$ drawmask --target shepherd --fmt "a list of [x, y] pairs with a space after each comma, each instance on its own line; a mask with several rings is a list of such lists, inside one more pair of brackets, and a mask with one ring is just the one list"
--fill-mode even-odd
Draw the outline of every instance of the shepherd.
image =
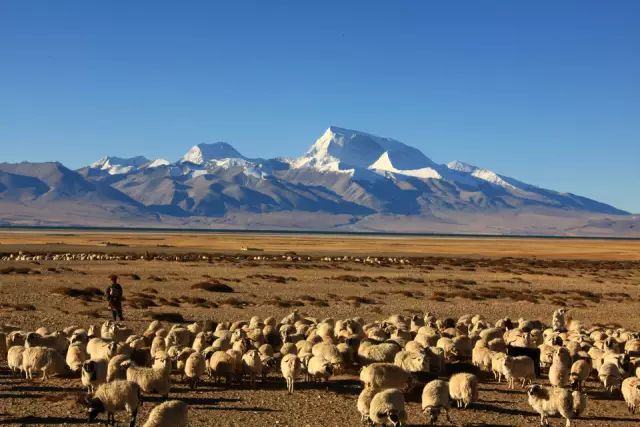
[[122, 312], [122, 303], [123, 291], [122, 287], [118, 282], [118, 275], [110, 275], [111, 285], [107, 288], [106, 293], [106, 297], [111, 309], [114, 322], [118, 317], [120, 321], [125, 321]]

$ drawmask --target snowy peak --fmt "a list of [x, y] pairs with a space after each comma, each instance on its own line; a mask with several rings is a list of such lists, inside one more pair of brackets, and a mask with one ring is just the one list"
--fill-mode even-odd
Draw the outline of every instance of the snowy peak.
[[160, 158], [158, 158], [150, 163], [145, 167], [150, 168], [154, 168], [164, 166], [168, 166], [171, 164], [168, 160]]
[[389, 152], [385, 151], [379, 159], [369, 167], [369, 169], [386, 172], [390, 172], [396, 174], [410, 176], [425, 179], [442, 179], [441, 174], [436, 169], [429, 167], [405, 170], [394, 167], [394, 163], [391, 158]]
[[492, 171], [484, 169], [459, 161], [453, 161], [446, 165], [449, 169], [457, 171], [461, 173], [467, 174], [501, 187], [511, 189], [517, 189], [519, 188], [508, 182], [504, 178]]
[[473, 173], [475, 170], [480, 169], [475, 166], [463, 162], [457, 161], [453, 161], [449, 163], [448, 162], [447, 166], [449, 169], [454, 170], [465, 173]]
[[393, 139], [380, 137], [366, 133], [342, 128], [331, 125], [325, 132], [305, 154], [294, 163], [294, 167], [313, 167], [326, 169], [330, 165], [340, 164], [346, 167], [368, 168], [377, 161], [386, 152], [398, 169], [418, 169], [435, 166], [435, 163], [418, 150]]
[[108, 156], [100, 160], [91, 164], [89, 167], [94, 169], [98, 169], [106, 172], [111, 175], [124, 174], [128, 173], [136, 169], [145, 164], [150, 162], [150, 160], [143, 156], [138, 156], [130, 158], [124, 158]]
[[244, 159], [244, 157], [234, 148], [229, 144], [225, 142], [218, 142], [210, 144], [202, 143], [194, 146], [184, 155], [180, 162], [189, 162], [198, 165], [203, 165], [209, 161], [230, 158], [237, 158]]

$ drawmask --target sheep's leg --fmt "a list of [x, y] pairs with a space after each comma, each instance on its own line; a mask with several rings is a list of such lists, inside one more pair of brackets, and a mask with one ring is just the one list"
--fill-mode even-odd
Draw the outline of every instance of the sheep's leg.
[[449, 414], [449, 410], [448, 408], [444, 408], [447, 421], [452, 424], [453, 423], [450, 418]]
[[526, 388], [525, 387], [527, 383], [527, 378], [523, 378], [522, 387], [522, 388]]
[[566, 424], [565, 427], [571, 427], [571, 423], [570, 419], [567, 418], [566, 420]]

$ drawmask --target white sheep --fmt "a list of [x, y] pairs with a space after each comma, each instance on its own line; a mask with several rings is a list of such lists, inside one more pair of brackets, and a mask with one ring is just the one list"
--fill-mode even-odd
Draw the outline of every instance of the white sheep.
[[324, 380], [327, 384], [328, 388], [328, 381], [331, 376], [333, 376], [333, 366], [330, 362], [325, 359], [321, 357], [316, 356], [312, 356], [308, 361], [306, 366], [309, 377], [315, 381], [320, 380]]
[[582, 395], [576, 392], [576, 400], [570, 391], [559, 387], [547, 387], [539, 385], [531, 385], [528, 391], [528, 403], [541, 417], [541, 425], [548, 425], [548, 416], [561, 415], [566, 421], [566, 427], [570, 427], [570, 420], [576, 417], [579, 417], [586, 407], [586, 398]]
[[568, 350], [564, 347], [560, 347], [555, 350], [552, 364], [549, 369], [549, 380], [552, 386], [559, 387], [564, 387], [568, 385], [570, 376], [571, 361], [571, 357]]
[[44, 347], [30, 347], [25, 349], [23, 353], [22, 368], [29, 379], [33, 379], [33, 372], [42, 371], [43, 375], [42, 379], [45, 380], [52, 375], [66, 375], [69, 373], [69, 369], [61, 355], [52, 348]]
[[570, 374], [570, 382], [573, 388], [576, 389], [581, 390], [589, 377], [592, 371], [592, 365], [590, 359], [581, 359], [574, 362], [571, 367]]
[[362, 365], [367, 365], [373, 363], [393, 363], [395, 356], [402, 349], [399, 345], [393, 342], [387, 342], [377, 343], [373, 340], [367, 339], [361, 342], [358, 351], [358, 359]]
[[29, 333], [25, 340], [25, 348], [34, 347], [43, 347], [52, 348], [61, 355], [65, 356], [68, 346], [69, 346], [69, 342], [64, 335], [58, 332], [55, 332], [51, 335], [43, 336], [36, 333]]
[[628, 409], [630, 413], [635, 414], [637, 409], [640, 408], [640, 379], [636, 377], [630, 377], [625, 379], [622, 383], [621, 389], [622, 393], [624, 399], [627, 404]]
[[409, 373], [428, 372], [430, 368], [429, 359], [424, 353], [416, 353], [410, 352], [402, 351], [397, 353], [394, 360], [394, 364]]
[[172, 365], [171, 360], [167, 355], [158, 353], [155, 358], [154, 367], [151, 368], [139, 367], [131, 365], [127, 370], [127, 380], [134, 382], [139, 385], [141, 390], [145, 393], [157, 393], [166, 399], [169, 395], [171, 384], [170, 377]]
[[192, 389], [196, 388], [201, 377], [204, 373], [206, 368], [205, 359], [201, 354], [196, 352], [190, 355], [187, 360], [185, 366], [184, 372], [190, 383]]
[[80, 341], [76, 341], [71, 344], [67, 350], [66, 358], [66, 362], [69, 367], [73, 372], [77, 372], [81, 369], [84, 362], [89, 359], [88, 353], [86, 351], [86, 345]]
[[171, 401], [165, 402], [155, 407], [150, 413], [148, 418], [143, 427], [188, 427], [188, 405], [181, 401]]
[[7, 354], [7, 362], [8, 366], [11, 370], [14, 375], [20, 373], [18, 372], [23, 372], [23, 354], [25, 350], [25, 346], [17, 345], [9, 348]]
[[365, 387], [360, 394], [358, 398], [357, 404], [357, 408], [361, 415], [361, 423], [364, 424], [370, 421], [369, 413], [372, 400], [379, 390], [373, 388], [369, 388]]
[[108, 360], [117, 354], [118, 354], [118, 347], [117, 343], [110, 341], [105, 340], [101, 338], [91, 338], [88, 343], [86, 350], [91, 359], [95, 359], [96, 360], [101, 359]]
[[513, 389], [515, 380], [522, 380], [522, 388], [526, 386], [527, 382], [531, 382], [535, 377], [535, 371], [534, 362], [529, 356], [521, 356], [515, 357], [507, 356], [504, 360], [503, 374], [504, 374], [508, 382], [510, 389]]
[[225, 378], [227, 387], [230, 385], [232, 377], [236, 372], [236, 361], [233, 356], [224, 351], [215, 351], [212, 355], [209, 361], [209, 366], [211, 374], [214, 378], [216, 383], [220, 382], [220, 378]]
[[84, 362], [82, 366], [81, 378], [81, 382], [83, 386], [87, 387], [89, 393], [94, 392], [97, 387], [107, 381], [108, 365], [109, 362], [103, 359], [96, 360], [92, 359]]
[[248, 374], [250, 377], [250, 384], [252, 388], [255, 388], [255, 383], [257, 375], [262, 375], [262, 367], [263, 369], [261, 358], [259, 352], [256, 350], [250, 350], [242, 356], [242, 369], [244, 374]]
[[376, 393], [371, 402], [369, 409], [369, 417], [374, 424], [399, 426], [406, 422], [408, 417], [405, 408], [405, 400], [402, 392], [396, 389], [387, 389]]
[[405, 389], [410, 385], [411, 375], [402, 368], [390, 363], [374, 363], [362, 369], [360, 373], [360, 379], [363, 383], [365, 388], [368, 387], [378, 389], [380, 390], [390, 388]]
[[422, 402], [421, 407], [423, 412], [429, 411], [430, 424], [434, 424], [436, 423], [442, 409], [444, 409], [447, 419], [451, 423], [449, 415], [450, 403], [450, 399], [449, 384], [445, 381], [439, 380], [435, 380], [426, 384], [422, 393]]
[[552, 325], [553, 331], [558, 332], [566, 332], [566, 320], [567, 309], [563, 308], [560, 308], [553, 313], [552, 320]]
[[491, 363], [491, 370], [494, 374], [494, 378], [500, 383], [501, 381], [504, 369], [504, 362], [507, 356], [506, 353], [496, 352], [492, 354]]
[[109, 382], [116, 380], [126, 380], [126, 371], [129, 365], [130, 358], [125, 355], [117, 355], [109, 360], [107, 368], [107, 372], [106, 381]]
[[107, 424], [111, 423], [115, 425], [115, 420], [114, 413], [125, 411], [131, 415], [130, 427], [134, 427], [136, 420], [138, 409], [141, 405], [140, 388], [138, 385], [132, 382], [121, 380], [103, 384], [98, 388], [96, 392], [87, 402], [87, 408], [89, 412], [89, 421], [92, 422], [100, 413], [107, 412]]
[[598, 376], [603, 385], [604, 388], [612, 394], [616, 389], [620, 389], [623, 379], [621, 371], [617, 364], [612, 362], [605, 362], [598, 371]]
[[292, 354], [288, 354], [283, 357], [280, 365], [282, 374], [286, 381], [287, 385], [288, 393], [293, 394], [296, 379], [300, 376], [301, 372], [301, 364], [300, 360], [296, 355]]
[[449, 385], [450, 396], [452, 400], [456, 401], [458, 408], [467, 408], [469, 404], [474, 403], [478, 401], [478, 390], [479, 384], [478, 379], [475, 375], [468, 373], [459, 373], [454, 375], [450, 378]]

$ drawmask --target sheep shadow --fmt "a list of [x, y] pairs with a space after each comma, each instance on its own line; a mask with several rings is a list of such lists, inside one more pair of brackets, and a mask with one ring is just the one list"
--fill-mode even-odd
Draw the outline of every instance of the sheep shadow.
[[507, 415], [534, 416], [539, 416], [539, 414], [535, 412], [525, 411], [517, 409], [513, 409], [501, 407], [486, 403], [482, 402], [478, 402], [473, 404], [470, 408], [471, 409], [502, 414]]
[[631, 423], [637, 424], [639, 420], [633, 418], [629, 419], [616, 417], [606, 416], [596, 416], [584, 417], [584, 416], [577, 419], [581, 420], [585, 420], [604, 421], [618, 422]]
[[87, 424], [87, 418], [52, 417], [25, 416], [25, 417], [18, 418], [7, 420], [2, 420], [2, 425], [14, 424], [23, 425], [57, 425], [80, 424]]
[[[211, 398], [189, 397], [182, 397], [178, 399], [190, 405], [197, 405], [209, 407], [217, 405], [220, 403], [234, 403], [241, 402], [241, 399], [223, 398]], [[144, 404], [148, 403], [159, 404], [171, 400], [171, 395], [167, 400], [160, 396], [143, 396], [142, 400]]]
[[49, 386], [27, 385], [12, 385], [9, 390], [12, 391], [17, 391], [26, 392], [30, 391], [45, 392], [73, 392], [71, 393], [83, 392], [84, 389], [77, 387], [61, 387]]
[[598, 401], [615, 401], [619, 400], [621, 396], [621, 392], [617, 391], [612, 394], [605, 390], [600, 389], [598, 390], [593, 390], [588, 392], [584, 391], [590, 399]]
[[44, 397], [44, 395], [42, 394], [18, 394], [0, 393], [0, 399], [36, 399]]

